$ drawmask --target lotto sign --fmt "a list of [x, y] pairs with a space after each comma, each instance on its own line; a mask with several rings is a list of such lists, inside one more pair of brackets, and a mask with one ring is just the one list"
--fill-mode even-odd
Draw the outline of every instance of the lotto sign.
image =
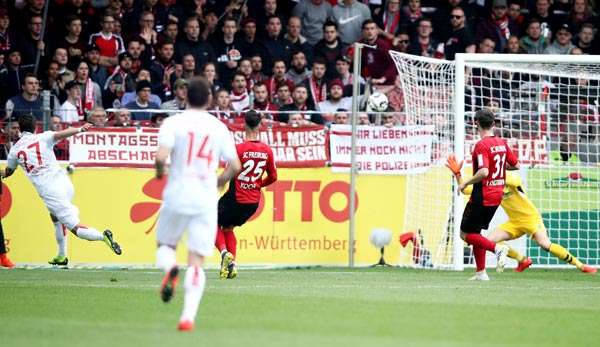
[[[304, 169], [278, 169], [279, 180], [263, 190], [259, 208], [250, 221], [243, 226], [235, 229], [238, 241], [238, 261], [245, 265], [298, 265], [305, 264], [346, 265], [350, 246], [348, 239], [349, 191], [348, 174], [331, 174], [328, 168], [308, 168]], [[107, 263], [137, 265], [154, 263], [156, 248], [156, 225], [166, 180], [155, 179], [153, 170], [125, 168], [80, 168], [70, 176], [76, 191], [73, 202], [79, 209], [82, 223], [104, 230], [111, 229], [123, 250], [123, 255], [115, 256], [103, 242], [89, 242], [69, 235], [68, 258], [74, 263]], [[2, 206], [2, 222], [11, 250], [11, 259], [20, 263], [45, 263], [55, 255], [56, 246], [53, 227], [46, 208], [21, 169], [3, 183]], [[398, 213], [403, 207], [389, 203], [389, 195], [404, 197], [404, 177], [389, 176], [385, 177], [364, 176], [357, 179], [356, 237], [355, 244], [357, 264], [369, 264], [378, 261], [379, 251], [370, 244], [369, 235], [373, 228], [386, 228], [398, 234], [402, 231], [403, 215]], [[398, 243], [394, 242], [385, 249], [390, 262], [396, 262], [399, 251]], [[217, 266], [221, 260], [216, 251], [208, 260], [210, 265]], [[178, 247], [178, 260], [185, 261], [186, 247]], [[394, 201], [402, 205], [404, 201], [400, 198]]]
[[[432, 146], [434, 125], [422, 126], [383, 127], [361, 126], [357, 127], [357, 144], [356, 149], [358, 169], [360, 173], [377, 174], [411, 174], [425, 172], [431, 164]], [[351, 139], [351, 127], [347, 125], [332, 125], [330, 136], [330, 152], [333, 171], [338, 172], [348, 171], [350, 167]]]

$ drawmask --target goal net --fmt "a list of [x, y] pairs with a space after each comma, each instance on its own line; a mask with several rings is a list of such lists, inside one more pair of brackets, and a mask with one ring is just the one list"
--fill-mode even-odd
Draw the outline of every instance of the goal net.
[[[600, 58], [591, 56], [503, 55], [460, 54], [455, 62], [429, 59], [396, 53], [391, 53], [400, 74], [405, 95], [405, 111], [417, 122], [433, 122], [440, 133], [439, 156], [433, 156], [434, 168], [425, 174], [408, 176], [406, 218], [407, 228], [420, 229], [427, 249], [438, 252], [439, 267], [462, 268], [463, 258], [469, 263], [468, 251], [458, 239], [458, 227], [464, 201], [456, 198], [451, 189], [451, 175], [443, 170], [443, 160], [447, 153], [457, 152], [470, 167], [470, 152], [478, 139], [473, 115], [480, 108], [492, 109], [497, 117], [496, 132], [505, 138], [519, 157], [522, 168], [519, 172], [528, 195], [541, 213], [551, 241], [565, 246], [583, 262], [596, 266], [600, 265], [600, 64]], [[564, 266], [565, 264], [540, 248], [531, 240], [524, 237], [512, 244], [529, 255], [537, 266]], [[498, 212], [489, 230], [507, 219], [502, 210]], [[442, 217], [442, 210], [451, 212], [454, 216]], [[431, 225], [436, 218], [444, 225]], [[440, 250], [445, 247], [454, 251], [444, 253]]]

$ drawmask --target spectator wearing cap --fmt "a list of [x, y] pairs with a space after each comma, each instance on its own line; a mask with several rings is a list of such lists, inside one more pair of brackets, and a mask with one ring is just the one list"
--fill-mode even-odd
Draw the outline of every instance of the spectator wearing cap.
[[85, 50], [86, 43], [82, 38], [82, 22], [80, 18], [76, 16], [68, 16], [66, 23], [66, 27], [67, 33], [58, 44], [58, 47], [62, 47], [67, 50], [69, 62], [70, 66], [76, 66], [83, 58]]
[[526, 53], [531, 54], [542, 54], [547, 46], [548, 46], [548, 42], [546, 37], [542, 35], [541, 23], [539, 19], [533, 18], [527, 23], [526, 33], [520, 40], [520, 46], [524, 49]]
[[68, 60], [68, 51], [64, 48], [60, 47], [55, 49], [54, 55], [53, 57], [53, 61], [57, 62], [59, 66], [59, 70], [58, 72], [63, 82], [66, 83], [74, 79], [74, 72], [69, 69], [68, 66], [69, 61]]
[[13, 44], [10, 49], [6, 51], [4, 64], [0, 66], [0, 87], [2, 91], [0, 98], [0, 102], [6, 102], [6, 98], [9, 98], [18, 94], [21, 92], [21, 81], [29, 69], [23, 68], [21, 63], [22, 59], [21, 54]]
[[480, 42], [485, 38], [491, 38], [496, 43], [495, 48], [495, 52], [503, 52], [506, 46], [509, 37], [518, 31], [515, 24], [507, 14], [507, 4], [506, 0], [493, 0], [491, 14], [489, 18], [481, 21], [476, 30], [476, 42]]
[[300, 50], [293, 52], [291, 61], [290, 68], [285, 75], [286, 79], [290, 80], [296, 85], [301, 84], [304, 80], [310, 76], [311, 71], [308, 67], [308, 63], [304, 52]]
[[107, 80], [103, 88], [104, 91], [103, 96], [104, 104], [108, 105], [112, 105], [115, 99], [120, 99], [126, 92], [130, 92], [136, 90], [136, 83], [134, 74], [131, 71], [132, 59], [127, 51], [119, 54], [119, 64], [112, 74]]
[[157, 44], [156, 49], [156, 56], [152, 63], [150, 68], [152, 88], [152, 92], [160, 97], [162, 101], [168, 100], [171, 95], [171, 88], [170, 79], [175, 69], [175, 63], [173, 59], [174, 53], [174, 46], [173, 42], [168, 41], [164, 41]]
[[92, 80], [99, 85], [105, 86], [104, 85], [108, 76], [108, 69], [104, 66], [100, 65], [100, 55], [99, 50], [97, 46], [93, 44], [87, 46], [84, 61], [86, 61], [88, 65], [89, 71], [89, 76]]
[[[155, 110], [160, 108], [160, 105], [155, 103], [150, 100], [151, 92], [151, 83], [145, 80], [138, 81], [136, 88], [136, 98], [132, 101], [126, 104], [125, 103], [125, 107], [131, 111], [147, 110], [151, 109]], [[132, 112], [132, 119], [138, 121], [143, 120], [141, 121], [151, 120], [151, 112]]]
[[161, 109], [166, 110], [184, 110], [187, 108], [188, 98], [187, 94], [188, 90], [188, 84], [187, 80], [183, 79], [177, 79], [173, 85], [174, 95], [175, 97], [171, 100], [166, 102], [161, 105]]
[[243, 57], [249, 58], [258, 55], [262, 58], [265, 54], [265, 50], [262, 46], [257, 39], [257, 24], [255, 19], [247, 17], [241, 22], [240, 28], [242, 29], [239, 42], [239, 47], [238, 49]]
[[118, 35], [114, 34], [115, 20], [113, 16], [109, 15], [104, 15], [102, 18], [102, 28], [100, 32], [90, 35], [88, 44], [94, 44], [98, 47], [100, 56], [99, 64], [109, 68], [109, 70], [114, 66], [118, 64], [118, 54], [125, 50], [124, 44], [122, 38]]
[[12, 97], [6, 103], [5, 109], [6, 111], [6, 118], [14, 117], [17, 118], [22, 115], [30, 113], [34, 115], [36, 119], [41, 121], [43, 118], [42, 102], [43, 102], [39, 92], [39, 82], [36, 76], [30, 73], [29, 73], [21, 80], [22, 86], [22, 93]]
[[321, 102], [325, 101], [327, 97], [327, 82], [325, 78], [326, 70], [326, 62], [321, 59], [316, 59], [313, 63], [311, 73], [308, 78], [303, 81], [303, 85], [307, 88], [308, 92], [308, 96], [307, 105], [308, 103], [312, 109], [317, 109], [317, 105]]
[[334, 113], [338, 109], [351, 109], [352, 105], [352, 99], [349, 97], [344, 97], [344, 85], [340, 79], [335, 79], [330, 81], [328, 85], [329, 95], [327, 100], [318, 103], [317, 109], [325, 114], [330, 113]]
[[335, 66], [336, 58], [343, 54], [342, 45], [338, 37], [337, 24], [332, 21], [328, 21], [323, 24], [323, 29], [322, 39], [314, 46], [314, 56], [315, 58], [319, 57], [327, 62], [327, 67], [326, 78], [330, 80], [336, 77]]
[[[137, 88], [137, 84], [141, 81], [145, 80], [146, 81], [151, 82], [150, 72], [146, 69], [142, 69], [138, 74], [136, 80], [136, 90]], [[132, 91], [124, 94], [121, 99], [121, 105], [125, 105], [131, 102], [135, 99], [137, 95], [136, 91]], [[159, 105], [162, 103], [160, 97], [155, 94], [150, 94], [150, 101]]]
[[27, 33], [24, 38], [18, 39], [18, 50], [21, 52], [23, 65], [34, 65], [36, 61], [36, 57], [39, 51], [42, 58], [48, 56], [48, 48], [42, 39], [42, 34], [41, 32], [43, 20], [41, 15], [35, 15], [29, 18]]
[[269, 16], [267, 23], [267, 35], [261, 42], [266, 51], [265, 62], [268, 66], [271, 65], [274, 60], [282, 59], [288, 63], [291, 52], [291, 48], [288, 42], [283, 39], [281, 19], [277, 16]]
[[301, 35], [301, 21], [299, 17], [293, 16], [288, 19], [287, 27], [287, 31], [283, 38], [288, 42], [291, 52], [299, 50], [305, 52], [306, 57], [309, 64], [311, 64], [313, 59], [313, 51], [312, 47], [308, 42], [306, 38]]
[[304, 119], [313, 123], [320, 124], [324, 124], [323, 116], [318, 113], [306, 114], [301, 111], [315, 111], [314, 107], [308, 103], [308, 93], [307, 88], [303, 85], [298, 85], [294, 90], [292, 94], [293, 103], [282, 106], [280, 110], [286, 113], [279, 113], [279, 121], [282, 122], [287, 123], [290, 117], [291, 111], [298, 111], [303, 115]]
[[222, 28], [223, 36], [220, 40], [216, 40], [213, 44], [217, 58], [218, 71], [221, 81], [230, 81], [234, 73], [238, 68], [238, 62], [242, 57], [239, 49], [241, 45], [235, 35], [237, 31], [237, 25], [236, 21], [233, 17], [229, 17], [224, 19]]
[[4, 125], [4, 131], [5, 141], [0, 142], [0, 160], [6, 160], [12, 146], [19, 140], [20, 134], [20, 130], [18, 120], [17, 118], [12, 118]]
[[335, 66], [338, 77], [342, 82], [344, 86], [344, 94], [348, 96], [352, 95], [352, 86], [354, 78], [358, 78], [361, 86], [365, 84], [365, 79], [361, 76], [354, 76], [350, 71], [351, 59], [345, 55], [341, 55], [336, 58], [336, 64]]
[[583, 53], [588, 54], [597, 54], [594, 49], [593, 44], [595, 34], [593, 25], [590, 23], [583, 23], [580, 28], [576, 38], [575, 37], [574, 43], [577, 47], [581, 49]]
[[55, 115], [60, 116], [61, 122], [68, 123], [77, 122], [85, 118], [83, 112], [80, 113], [80, 108], [78, 108], [78, 104], [81, 98], [81, 91], [77, 82], [75, 81], [71, 81], [67, 83], [64, 88], [67, 94], [67, 98], [62, 104], [59, 109], [55, 113]]
[[445, 44], [444, 53], [447, 60], [454, 60], [456, 53], [476, 53], [476, 45], [473, 37], [466, 26], [466, 18], [464, 10], [460, 7], [456, 7], [450, 11], [451, 34]]
[[281, 84], [287, 84], [290, 91], [294, 90], [295, 85], [292, 81], [286, 78], [286, 64], [284, 60], [280, 59], [276, 59], [273, 63], [272, 68], [272, 75], [266, 82], [269, 94], [271, 97], [273, 102], [275, 102], [275, 97], [278, 85]]
[[571, 49], [575, 47], [571, 41], [572, 35], [569, 29], [569, 25], [565, 23], [560, 26], [557, 30], [555, 39], [552, 44], [545, 48], [543, 54], [570, 54]]
[[301, 21], [301, 33], [306, 39], [311, 46], [315, 46], [323, 37], [323, 26], [332, 15], [332, 6], [327, 0], [300, 0], [293, 10], [293, 16], [298, 17]]
[[10, 18], [7, 10], [3, 8], [0, 8], [0, 55], [6, 55], [11, 49], [14, 45], [16, 47], [17, 42], [16, 42], [12, 32], [10, 29]]
[[368, 19], [371, 19], [371, 13], [368, 6], [356, 0], [340, 0], [333, 8], [331, 18], [338, 25], [339, 35], [343, 45], [348, 46], [357, 41], [361, 38], [361, 33], [362, 23]]
[[86, 61], [79, 62], [79, 64], [75, 73], [75, 80], [79, 85], [81, 89], [81, 97], [78, 106], [80, 114], [87, 113], [91, 111], [96, 106], [102, 106], [102, 95], [100, 86], [89, 77], [89, 66]]
[[197, 66], [202, 66], [209, 62], [216, 62], [216, 56], [212, 46], [204, 41], [200, 35], [201, 31], [200, 22], [196, 16], [186, 19], [184, 27], [184, 37], [177, 41], [176, 48], [176, 60], [180, 61], [186, 54], [193, 54]]
[[360, 42], [371, 46], [375, 46], [375, 48], [365, 46], [362, 50], [362, 76], [366, 78], [371, 78], [372, 84], [381, 84], [386, 85], [393, 84], [397, 71], [395, 65], [391, 59], [389, 52], [391, 45], [387, 40], [379, 37], [377, 25], [373, 20], [369, 19], [362, 24], [362, 38]]

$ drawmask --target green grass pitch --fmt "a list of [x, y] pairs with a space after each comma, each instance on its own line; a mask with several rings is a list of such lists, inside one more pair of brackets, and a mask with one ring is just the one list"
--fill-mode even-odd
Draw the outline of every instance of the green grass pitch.
[[321, 268], [276, 270], [251, 270], [242, 268], [236, 280], [219, 280], [215, 270], [207, 271], [208, 282], [193, 333], [178, 333], [176, 327], [182, 304], [182, 291], [180, 286], [172, 303], [163, 305], [158, 296], [158, 285], [162, 276], [157, 270], [98, 270], [20, 269], [0, 271], [0, 345], [4, 347], [19, 346], [219, 346], [309, 346], [566, 346], [598, 346], [600, 342], [600, 277], [582, 274], [575, 270], [532, 270], [522, 274], [510, 272], [500, 274], [490, 273], [491, 281], [487, 283], [466, 281], [472, 271], [458, 272], [423, 271], [392, 268], [372, 269]]

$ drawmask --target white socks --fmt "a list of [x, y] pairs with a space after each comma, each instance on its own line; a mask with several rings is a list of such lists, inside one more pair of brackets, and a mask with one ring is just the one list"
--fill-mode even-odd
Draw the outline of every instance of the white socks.
[[58, 248], [58, 255], [61, 256], [66, 256], [67, 242], [67, 229], [59, 222], [54, 222], [55, 236]]
[[201, 300], [205, 285], [206, 277], [203, 268], [195, 266], [191, 266], [186, 270], [184, 285], [185, 292], [184, 301], [184, 306], [180, 321], [190, 321], [194, 322], [198, 307]]
[[88, 227], [79, 226], [76, 231], [77, 236], [80, 238], [90, 241], [102, 241], [104, 238], [103, 234], [94, 228]]
[[174, 249], [168, 246], [162, 245], [157, 249], [156, 256], [156, 266], [162, 269], [166, 274], [176, 263], [176, 253]]

